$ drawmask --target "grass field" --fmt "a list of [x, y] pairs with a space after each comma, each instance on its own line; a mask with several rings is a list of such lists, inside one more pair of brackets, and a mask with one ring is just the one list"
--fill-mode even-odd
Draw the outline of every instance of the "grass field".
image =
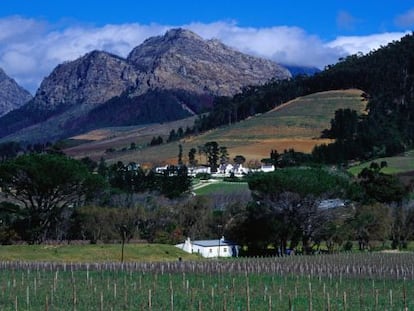
[[249, 191], [247, 182], [225, 182], [217, 180], [218, 181], [211, 182], [199, 183], [194, 187], [193, 192], [197, 195], [222, 194], [236, 194], [241, 192], [245, 192]]
[[[101, 156], [112, 162], [120, 160], [126, 163], [133, 161], [143, 164], [155, 165], [163, 163], [177, 164], [178, 144], [183, 145], [183, 154], [186, 156], [191, 148], [196, 148], [210, 141], [217, 141], [220, 146], [226, 146], [232, 159], [237, 154], [244, 155], [247, 161], [259, 161], [263, 158], [268, 157], [271, 149], [276, 149], [280, 151], [291, 148], [297, 151], [310, 152], [315, 145], [330, 141], [319, 139], [321, 131], [329, 126], [336, 110], [340, 108], [351, 108], [363, 113], [365, 106], [365, 102], [361, 101], [361, 90], [343, 90], [318, 93], [296, 99], [280, 106], [269, 112], [255, 116], [241, 122], [213, 130], [198, 136], [187, 137], [179, 142], [164, 144], [154, 147], [144, 147], [155, 135], [167, 135], [171, 129], [178, 129], [179, 123], [158, 125], [154, 129], [150, 126], [138, 131], [120, 132], [113, 137], [102, 139], [65, 150], [68, 154], [79, 157], [90, 156], [98, 161]], [[136, 150], [110, 153], [104, 151], [112, 146], [117, 149], [128, 146], [133, 141], [143, 148]], [[93, 137], [99, 138], [102, 133], [97, 132], [77, 137], [82, 140]], [[199, 162], [204, 162], [204, 158], [198, 158]]]
[[[65, 262], [119, 262], [121, 258], [121, 244], [101, 244], [93, 245], [89, 244], [87, 245], [20, 245], [0, 246], [0, 261], [42, 261]], [[124, 251], [124, 260], [128, 262], [132, 261], [136, 262], [163, 261], [176, 261], [180, 257], [186, 260], [195, 260], [199, 258], [195, 255], [186, 253], [171, 245], [159, 244], [125, 244]]]
[[412, 310], [414, 306], [414, 281], [413, 271], [414, 253], [391, 254], [374, 253], [307, 256], [199, 261], [185, 261], [170, 263], [145, 263], [72, 265], [36, 264], [0, 262], [0, 310], [176, 310], [180, 311], [193, 310], [370, 310]]
[[414, 150], [411, 150], [402, 155], [398, 156], [390, 157], [379, 158], [372, 161], [366, 162], [356, 166], [351, 167], [348, 171], [355, 176], [359, 174], [364, 167], [369, 167], [372, 162], [375, 162], [379, 164], [383, 161], [387, 161], [387, 167], [382, 168], [382, 172], [389, 174], [395, 174], [407, 172], [414, 171]]

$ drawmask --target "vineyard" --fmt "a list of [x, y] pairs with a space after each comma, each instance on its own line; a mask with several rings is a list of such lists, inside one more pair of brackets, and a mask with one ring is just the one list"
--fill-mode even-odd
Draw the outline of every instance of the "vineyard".
[[234, 259], [230, 260], [159, 262], [147, 263], [116, 263], [82, 264], [6, 262], [0, 263], [0, 310], [186, 310], [414, 310], [414, 253], [387, 254], [379, 253], [308, 256], [296, 256], [277, 258]]

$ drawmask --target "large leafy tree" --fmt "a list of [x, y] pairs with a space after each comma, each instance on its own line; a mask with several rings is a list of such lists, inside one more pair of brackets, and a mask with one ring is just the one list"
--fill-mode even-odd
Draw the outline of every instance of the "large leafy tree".
[[305, 251], [310, 251], [310, 246], [321, 226], [327, 219], [327, 213], [318, 206], [323, 199], [347, 197], [351, 189], [350, 179], [345, 176], [322, 169], [316, 168], [288, 168], [270, 173], [253, 175], [249, 179], [249, 185], [254, 201], [243, 225], [243, 231], [249, 232], [251, 226], [268, 230], [268, 234], [261, 232], [260, 236], [252, 235], [245, 237], [249, 245], [257, 244], [259, 248], [270, 244], [280, 247], [283, 251], [287, 246], [287, 242], [291, 241], [291, 247], [294, 247], [301, 241]]
[[359, 174], [360, 183], [363, 188], [365, 192], [365, 200], [369, 202], [373, 202], [390, 203], [394, 202], [399, 203], [406, 197], [408, 196], [409, 192], [402, 182], [395, 176], [381, 172], [381, 168], [387, 165], [383, 161], [379, 166], [376, 162], [372, 162], [370, 167], [364, 168]]
[[24, 216], [24, 225], [26, 229], [23, 235], [30, 243], [40, 243], [48, 238], [56, 238], [56, 233], [65, 218], [69, 217], [74, 207], [81, 205], [90, 198], [92, 194], [103, 186], [103, 181], [99, 175], [93, 175], [83, 163], [59, 154], [28, 154], [8, 161], [0, 165], [0, 185], [5, 193], [21, 206], [20, 214]]
[[335, 112], [335, 117], [331, 121], [331, 128], [328, 130], [324, 130], [321, 137], [336, 139], [341, 141], [354, 139], [358, 126], [358, 115], [356, 111], [348, 108], [346, 109], [340, 109]]

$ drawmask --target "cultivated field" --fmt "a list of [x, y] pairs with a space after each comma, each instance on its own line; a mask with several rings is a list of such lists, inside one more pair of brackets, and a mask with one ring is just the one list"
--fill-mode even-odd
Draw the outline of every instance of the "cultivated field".
[[178, 261], [165, 263], [79, 264], [0, 262], [0, 310], [211, 310], [390, 310], [412, 310], [414, 306], [414, 253], [389, 254], [375, 253], [310, 256], [295, 256], [279, 258], [236, 259], [203, 261]]
[[[201, 135], [186, 138], [176, 142], [153, 147], [144, 147], [150, 140], [161, 133], [157, 126], [153, 131], [151, 127], [146, 127], [145, 135], [136, 130], [129, 133], [117, 133], [113, 138], [100, 140], [68, 149], [67, 153], [76, 157], [89, 156], [95, 159], [102, 157], [110, 161], [116, 161], [145, 163], [152, 164], [169, 163], [176, 164], [179, 144], [183, 145], [183, 153], [185, 157], [191, 148], [196, 148], [210, 141], [217, 141], [220, 146], [226, 146], [231, 158], [239, 154], [244, 155], [247, 161], [259, 161], [263, 158], [268, 157], [271, 149], [275, 149], [281, 152], [286, 149], [293, 148], [297, 151], [310, 152], [315, 145], [328, 142], [328, 140], [318, 139], [323, 129], [328, 128], [336, 110], [342, 108], [350, 108], [362, 112], [365, 108], [365, 103], [361, 99], [362, 92], [358, 90], [343, 90], [318, 93], [293, 100], [267, 113], [255, 116], [241, 122], [210, 131]], [[136, 142], [140, 149], [132, 151], [105, 153], [106, 149], [112, 147], [119, 150], [123, 147], [128, 147], [131, 142]], [[171, 129], [178, 129], [178, 122], [168, 128], [169, 124], [162, 125], [163, 135], [167, 135]], [[97, 138], [100, 131], [84, 136], [80, 136], [79, 139], [91, 138], [92, 134]], [[204, 158], [199, 158], [199, 162], [204, 162]]]

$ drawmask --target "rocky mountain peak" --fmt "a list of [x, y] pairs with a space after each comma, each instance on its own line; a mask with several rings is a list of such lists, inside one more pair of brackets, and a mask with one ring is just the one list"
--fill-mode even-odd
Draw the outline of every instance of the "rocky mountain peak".
[[10, 111], [19, 107], [26, 103], [32, 98], [31, 94], [20, 86], [11, 78], [0, 68], [0, 116], [5, 114]]
[[192, 40], [198, 40], [202, 41], [203, 40], [200, 36], [193, 32], [189, 30], [181, 28], [174, 28], [169, 30], [168, 30], [163, 37], [167, 40], [189, 39]]
[[74, 61], [64, 63], [56, 67], [50, 75], [44, 79], [35, 96], [35, 100], [38, 105], [46, 105], [45, 109], [51, 109], [60, 106], [69, 106], [82, 104], [86, 103], [92, 105], [102, 103], [113, 97], [118, 96], [128, 88], [135, 86], [137, 75], [134, 68], [128, 64], [126, 60], [106, 52], [100, 51], [92, 51]]
[[0, 68], [0, 82], [2, 82], [4, 80], [8, 78], [8, 77], [5, 72], [4, 72], [2, 68]]
[[182, 117], [199, 112], [212, 104], [214, 96], [231, 96], [241, 91], [244, 86], [261, 84], [273, 79], [285, 79], [291, 76], [288, 70], [272, 61], [244, 54], [216, 40], [205, 40], [193, 32], [185, 29], [178, 28], [169, 30], [163, 35], [150, 38], [132, 50], [126, 59], [103, 51], [92, 51], [77, 59], [60, 64], [42, 82], [35, 96], [27, 105], [3, 117], [0, 121], [0, 135], [4, 136], [19, 131], [31, 137], [35, 136], [35, 127], [39, 137], [48, 132], [49, 137], [60, 138], [66, 135], [81, 132], [83, 127], [93, 128], [105, 119], [105, 126], [110, 126], [116, 121], [117, 126], [164, 121]]
[[237, 51], [223, 44], [217, 40], [205, 40], [191, 31], [183, 29], [171, 29], [164, 35], [150, 38], [132, 50], [127, 59], [136, 68], [146, 74], [145, 81], [138, 86], [136, 94], [140, 94], [150, 89], [160, 88], [167, 89], [183, 89], [200, 94], [206, 94], [224, 96], [231, 96], [241, 91], [242, 87], [249, 85], [255, 85], [264, 83], [271, 79], [285, 79], [291, 76], [289, 71], [281, 66], [271, 61], [247, 55]]

